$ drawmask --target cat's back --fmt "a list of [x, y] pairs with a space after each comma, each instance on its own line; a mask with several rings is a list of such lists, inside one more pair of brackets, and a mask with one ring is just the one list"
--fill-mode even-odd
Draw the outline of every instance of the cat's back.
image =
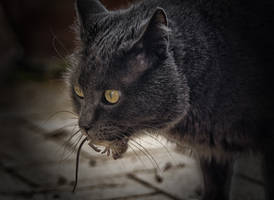
[[173, 0], [168, 2], [160, 1], [160, 6], [164, 7], [170, 20], [171, 32], [170, 40], [172, 50], [180, 73], [186, 74], [191, 91], [190, 102], [192, 106], [188, 117], [181, 125], [181, 130], [189, 131], [184, 127], [190, 127], [189, 124], [196, 120], [196, 126], [189, 129], [206, 132], [215, 135], [222, 141], [227, 139], [231, 141], [238, 140], [240, 146], [245, 141], [240, 139], [254, 138], [257, 139], [271, 134], [271, 130], [273, 121], [273, 106], [274, 98], [273, 81], [274, 79], [272, 75], [274, 63], [273, 53], [274, 51], [273, 29], [274, 23], [274, 5], [271, 1], [257, 2], [250, 2], [247, 4], [243, 1], [232, 1], [226, 0], [212, 1], [183, 1]]

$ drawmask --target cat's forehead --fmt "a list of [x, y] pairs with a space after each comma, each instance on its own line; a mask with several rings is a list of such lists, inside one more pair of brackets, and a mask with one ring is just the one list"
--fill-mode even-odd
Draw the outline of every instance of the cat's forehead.
[[142, 30], [141, 28], [148, 20], [146, 15], [139, 15], [135, 12], [131, 11], [116, 11], [105, 16], [100, 19], [94, 24], [89, 28], [93, 29], [91, 37], [94, 37], [88, 45], [91, 52], [96, 52], [97, 55], [106, 59], [110, 58], [121, 51], [125, 51], [131, 48], [131, 46], [134, 42], [139, 37]]
[[133, 8], [129, 10], [112, 12], [106, 15], [101, 18], [97, 19], [96, 23], [93, 23], [90, 28], [91, 32], [89, 43], [87, 45], [87, 49], [82, 57], [84, 61], [80, 66], [79, 82], [86, 86], [87, 81], [95, 87], [114, 87], [120, 87], [123, 81], [121, 79], [126, 76], [128, 72], [123, 67], [129, 63], [132, 63], [132, 59], [130, 59], [129, 54], [133, 46], [140, 36], [142, 27], [149, 21], [149, 13], [144, 12], [140, 13], [138, 9]]
[[126, 87], [132, 83], [147, 67], [149, 63], [148, 59], [143, 52], [135, 51], [131, 51], [124, 55], [115, 56], [107, 62], [103, 62], [105, 60], [99, 57], [93, 56], [85, 63], [80, 66], [78, 81], [81, 85], [91, 88], [100, 90], [109, 88], [116, 89], [120, 89]]
[[119, 76], [123, 70], [121, 66], [123, 65], [122, 60], [118, 59], [114, 61], [106, 61], [101, 57], [93, 55], [90, 56], [90, 57], [85, 60], [82, 61], [78, 66], [77, 71], [75, 74], [75, 82], [81, 85], [83, 88], [86, 87], [90, 89], [99, 89], [109, 88], [111, 85], [113, 89], [115, 85], [116, 88], [120, 87], [120, 83]]

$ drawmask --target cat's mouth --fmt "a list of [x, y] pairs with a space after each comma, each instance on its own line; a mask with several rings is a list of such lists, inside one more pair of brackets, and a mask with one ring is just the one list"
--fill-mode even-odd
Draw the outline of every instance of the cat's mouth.
[[[121, 158], [122, 156], [126, 151], [128, 147], [128, 139], [124, 138], [125, 139], [118, 139], [110, 141], [106, 140], [100, 140], [91, 138], [86, 132], [85, 134], [89, 142], [89, 146], [95, 151], [102, 154], [106, 154], [108, 156], [112, 155], [113, 159], [116, 159], [114, 160]], [[103, 150], [97, 146], [100, 146], [104, 148]]]

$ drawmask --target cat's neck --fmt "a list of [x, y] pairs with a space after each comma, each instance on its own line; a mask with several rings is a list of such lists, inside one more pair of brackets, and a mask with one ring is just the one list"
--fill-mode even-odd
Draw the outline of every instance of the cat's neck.
[[[193, 12], [193, 16], [186, 13], [187, 16], [182, 16], [170, 20], [170, 24], [172, 32], [170, 39], [170, 50], [173, 54], [176, 63], [178, 67], [178, 73], [186, 77], [191, 92], [190, 97], [190, 104], [194, 107], [200, 107], [200, 105], [206, 103], [209, 109], [214, 106], [214, 97], [219, 88], [222, 75], [219, 67], [220, 63], [217, 62], [219, 56], [220, 56], [218, 47], [222, 46], [221, 42], [218, 37], [218, 35], [214, 35], [215, 30], [210, 30], [197, 13]], [[190, 28], [189, 24], [194, 24]], [[182, 23], [187, 25], [185, 27]], [[188, 26], [188, 28], [184, 28]]]

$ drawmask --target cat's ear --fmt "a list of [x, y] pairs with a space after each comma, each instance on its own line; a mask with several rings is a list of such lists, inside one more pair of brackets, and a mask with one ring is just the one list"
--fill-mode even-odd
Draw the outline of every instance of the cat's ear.
[[150, 26], [155, 26], [155, 27], [163, 25], [167, 27], [168, 26], [168, 22], [166, 13], [165, 13], [164, 9], [158, 7], [154, 13], [151, 19], [150, 20]]
[[79, 19], [81, 25], [85, 28], [90, 22], [94, 16], [100, 14], [108, 12], [107, 10], [102, 4], [99, 0], [76, 0], [76, 8], [78, 17], [78, 21]]
[[140, 40], [146, 47], [151, 48], [155, 50], [161, 51], [165, 51], [167, 49], [168, 45], [169, 37], [169, 33], [170, 29], [168, 27], [168, 21], [167, 16], [163, 8], [157, 8], [152, 16], [148, 22], [144, 25], [141, 36]]

